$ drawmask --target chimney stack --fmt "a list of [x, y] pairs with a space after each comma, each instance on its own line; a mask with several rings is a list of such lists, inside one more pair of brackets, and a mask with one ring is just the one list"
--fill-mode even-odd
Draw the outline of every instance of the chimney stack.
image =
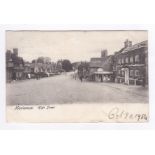
[[17, 56], [18, 56], [18, 48], [13, 48], [13, 54]]
[[124, 46], [125, 48], [133, 46], [132, 45], [132, 41], [129, 41], [127, 38], [125, 42], [124, 41]]

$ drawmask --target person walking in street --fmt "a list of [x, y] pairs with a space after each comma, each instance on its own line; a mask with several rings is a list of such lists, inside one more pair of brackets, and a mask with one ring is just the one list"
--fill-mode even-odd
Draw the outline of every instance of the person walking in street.
[[82, 83], [83, 79], [83, 75], [81, 75], [83, 74], [79, 75], [79, 78]]

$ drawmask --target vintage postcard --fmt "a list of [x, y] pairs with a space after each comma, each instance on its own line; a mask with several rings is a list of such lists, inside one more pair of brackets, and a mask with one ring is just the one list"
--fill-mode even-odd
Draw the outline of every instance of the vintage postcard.
[[83, 122], [94, 123], [101, 122], [105, 123], [116, 122], [127, 123], [131, 122], [138, 123], [149, 122], [149, 90], [148, 85], [149, 81], [148, 72], [148, 30], [8, 30], [5, 32], [6, 38], [6, 49], [5, 53], [6, 59], [6, 119], [8, 123], [12, 122], [43, 123], [51, 123], [55, 122], [60, 123], [79, 123]]

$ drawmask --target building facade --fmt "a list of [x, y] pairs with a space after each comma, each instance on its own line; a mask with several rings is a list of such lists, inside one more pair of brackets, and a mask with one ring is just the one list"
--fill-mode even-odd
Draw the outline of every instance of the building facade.
[[101, 57], [91, 58], [90, 61], [90, 70], [91, 72], [95, 72], [99, 69], [101, 68], [102, 69], [105, 71], [111, 71], [109, 72], [113, 71], [113, 66], [114, 56], [112, 55], [108, 55], [108, 54], [107, 50], [102, 50], [101, 53]]
[[148, 42], [146, 41], [144, 41], [134, 45], [132, 45], [132, 42], [128, 40], [126, 40], [124, 44], [124, 47], [119, 51], [115, 53], [114, 58], [114, 64], [113, 69], [115, 76], [115, 82], [119, 83], [123, 83], [129, 85], [129, 84], [138, 85], [143, 85], [148, 84]]
[[92, 76], [92, 80], [95, 81], [102, 81], [100, 82], [107, 81], [114, 81], [112, 80], [113, 78], [113, 66], [114, 56], [112, 55], [108, 55], [108, 54], [107, 50], [102, 50], [101, 53], [101, 57], [97, 58], [91, 58], [90, 61], [90, 66], [89, 64], [90, 70], [90, 75]]
[[11, 50], [7, 50], [6, 53], [6, 81], [9, 82], [13, 80], [19, 80], [23, 78], [24, 68], [24, 63], [23, 58], [18, 56], [18, 50], [19, 49], [15, 48], [14, 47], [13, 52]]

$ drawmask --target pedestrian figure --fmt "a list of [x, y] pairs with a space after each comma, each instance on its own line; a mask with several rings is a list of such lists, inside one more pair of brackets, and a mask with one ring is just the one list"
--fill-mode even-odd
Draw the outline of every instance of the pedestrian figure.
[[83, 80], [83, 76], [81, 75], [79, 76], [81, 83]]
[[78, 70], [75, 70], [74, 75], [74, 79], [76, 80], [78, 74]]
[[100, 82], [103, 82], [103, 77], [104, 76], [100, 75]]
[[31, 79], [31, 76], [28, 72], [28, 79]]

